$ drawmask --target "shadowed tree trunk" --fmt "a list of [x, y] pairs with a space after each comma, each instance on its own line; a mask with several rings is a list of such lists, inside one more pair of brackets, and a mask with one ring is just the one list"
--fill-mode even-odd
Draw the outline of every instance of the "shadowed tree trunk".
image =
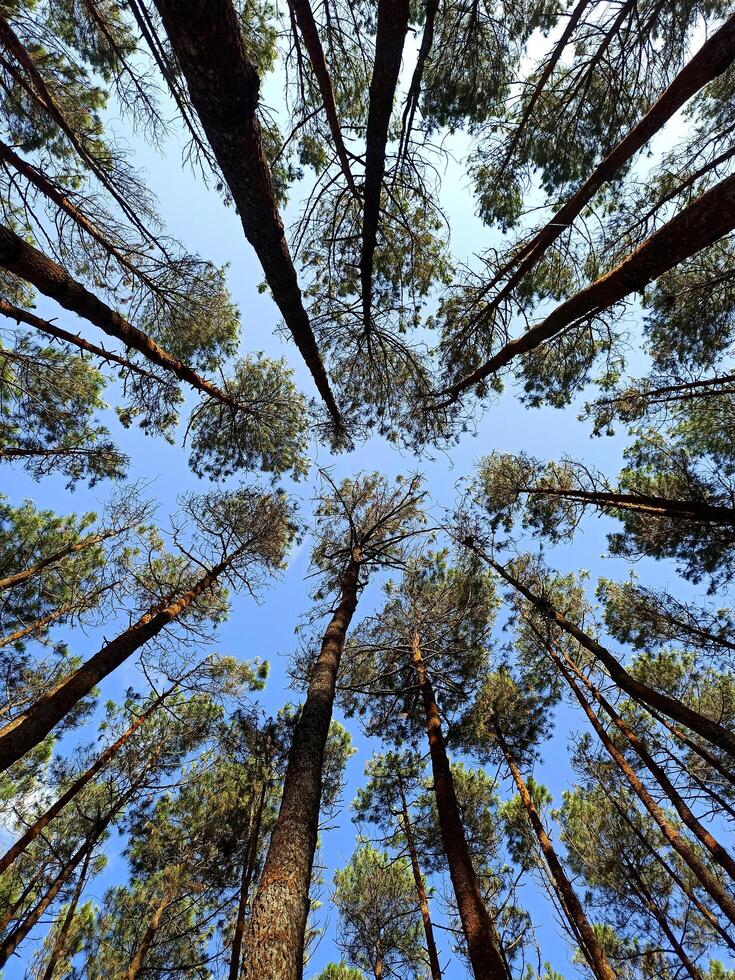
[[260, 79], [247, 54], [239, 20], [231, 0], [188, 0], [187, 4], [173, 0], [154, 0], [188, 88], [190, 97], [233, 198], [247, 239], [255, 249], [274, 299], [310, 372], [333, 421], [337, 433], [344, 434], [344, 424], [336, 404], [305, 308], [277, 206], [273, 182], [264, 149], [258, 115]]
[[441, 405], [456, 401], [464, 391], [496, 373], [516, 358], [533, 350], [579, 320], [601, 312], [634, 293], [643, 291], [646, 286], [681, 262], [715, 242], [735, 228], [735, 175], [727, 178], [706, 192], [663, 225], [616, 267], [559, 305], [540, 323], [532, 327], [519, 337], [507, 343], [485, 363], [444, 390], [447, 398]]
[[421, 913], [432, 980], [441, 980], [441, 970], [434, 935], [424, 880], [420, 866], [407, 804], [402, 784], [399, 777], [399, 786], [401, 801], [402, 830], [405, 837], [409, 854], [419, 906]]
[[0, 266], [35, 286], [40, 292], [56, 301], [64, 308], [76, 314], [145, 356], [151, 362], [171, 372], [181, 380], [213, 398], [235, 409], [239, 407], [236, 401], [185, 364], [167, 352], [151, 338], [128, 322], [123, 316], [114, 310], [70, 276], [64, 268], [16, 235], [10, 228], [0, 224]]
[[213, 586], [218, 578], [237, 557], [236, 552], [208, 571], [188, 590], [164, 606], [153, 607], [126, 631], [105, 645], [76, 671], [61, 680], [26, 711], [0, 730], [0, 772], [4, 771], [46, 737], [52, 730], [98, 683], [191, 606], [194, 601]]
[[481, 558], [538, 610], [586, 649], [605, 667], [613, 681], [636, 701], [646, 707], [651, 707], [695, 732], [703, 738], [727, 752], [735, 758], [735, 735], [713, 720], [690, 708], [678, 700], [660, 692], [638, 681], [630, 675], [610, 651], [570, 621], [547, 600], [535, 594], [497, 562], [488, 555], [469, 538], [462, 542]]
[[537, 486], [528, 488], [521, 488], [521, 492], [529, 495], [558, 497], [590, 504], [604, 510], [623, 510], [665, 517], [669, 519], [712, 524], [735, 525], [735, 509], [693, 500], [682, 500], [632, 492], [569, 490]]
[[403, 48], [410, 17], [410, 0], [378, 0], [374, 66], [370, 87], [365, 152], [364, 201], [362, 228], [362, 243], [360, 259], [360, 274], [364, 328], [369, 334], [371, 323], [373, 262], [377, 241], [382, 183], [385, 171], [386, 146], [395, 93], [400, 71]]
[[317, 838], [322, 786], [322, 769], [334, 702], [337, 674], [346, 634], [357, 604], [359, 584], [360, 561], [353, 557], [342, 576], [340, 600], [323, 637], [320, 653], [311, 672], [306, 700], [295, 728], [289, 754], [279, 814], [272, 834], [245, 938], [244, 980], [261, 980], [272, 977], [281, 980], [300, 980], [303, 969], [304, 938], [309, 905], [309, 887]]
[[528, 818], [548, 866], [554, 882], [562, 898], [574, 930], [579, 936], [593, 972], [599, 980], [615, 980], [615, 974], [607, 960], [605, 954], [573, 888], [547, 834], [533, 800], [507, 743], [499, 727], [495, 724], [494, 729], [497, 740], [517, 788]]
[[432, 686], [424, 664], [418, 635], [414, 634], [412, 645], [412, 660], [423, 702], [429, 743], [435, 794], [441, 834], [460, 917], [475, 980], [509, 980], [510, 974], [501, 951], [498, 935], [482, 896], [473, 865], [462, 822], [441, 726], [441, 721]]

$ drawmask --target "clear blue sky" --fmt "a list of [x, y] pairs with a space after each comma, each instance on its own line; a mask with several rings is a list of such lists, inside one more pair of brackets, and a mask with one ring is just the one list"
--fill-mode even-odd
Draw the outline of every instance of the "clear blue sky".
[[[336, 477], [377, 469], [389, 476], [419, 469], [425, 474], [429, 492], [438, 507], [452, 505], [457, 480], [470, 472], [476, 459], [492, 450], [522, 451], [553, 460], [569, 453], [613, 475], [621, 468], [620, 439], [590, 439], [588, 424], [577, 421], [578, 408], [525, 410], [510, 390], [484, 413], [476, 436], [467, 435], [448, 457], [440, 453], [434, 461], [414, 458], [376, 439], [350, 453], [333, 458], [325, 447], [312, 446], [313, 466], [333, 465]], [[242, 349], [286, 357], [302, 390], [313, 397], [313, 385], [293, 345], [274, 335], [278, 314], [269, 296], [257, 292], [262, 273], [243, 235], [238, 217], [180, 163], [180, 148], [174, 140], [159, 157], [140, 141], [131, 141], [138, 162], [147, 172], [169, 232], [215, 263], [229, 263], [228, 283], [242, 314]], [[245, 597], [234, 599], [231, 618], [221, 631], [217, 649], [243, 658], [260, 657], [271, 661], [271, 676], [260, 701], [269, 713], [298, 696], [287, 688], [286, 666], [297, 641], [293, 631], [310, 607], [307, 581], [308, 543], [294, 556], [283, 579], [266, 592], [260, 605]], [[112, 433], [132, 459], [130, 479], [154, 480], [152, 491], [160, 501], [159, 520], [165, 529], [167, 514], [175, 510], [177, 493], [205, 486], [188, 471], [185, 450], [122, 428], [110, 412]], [[443, 201], [453, 229], [452, 250], [457, 259], [466, 260], [492, 243], [493, 235], [476, 220], [470, 189], [460, 167], [450, 166], [444, 182]], [[62, 479], [48, 478], [38, 485], [28, 479], [19, 467], [0, 471], [0, 487], [15, 503], [26, 497], [62, 513], [98, 508], [110, 490], [106, 484], [90, 492], [82, 486], [70, 495]], [[572, 545], [558, 548], [549, 561], [561, 571], [588, 569], [594, 578], [601, 574], [622, 578], [630, 566], [604, 557], [606, 522], [594, 519], [587, 521]], [[570, 731], [586, 727], [580, 715], [564, 711], [562, 724], [545, 750], [545, 760], [535, 775], [549, 786], [557, 803], [563, 788], [569, 784], [567, 741]], [[530, 891], [526, 893], [544, 957], [567, 978], [578, 976], [559, 937], [546, 898]], [[345, 809], [321, 844], [329, 870], [323, 892], [326, 900], [334, 869], [346, 863], [353, 849], [355, 830]], [[348, 724], [358, 751], [349, 764], [345, 803], [349, 802], [361, 780], [363, 766], [374, 747], [361, 736], [355, 723]], [[107, 846], [109, 865], [88, 892], [101, 900], [105, 887], [119, 879], [124, 869], [114, 837]], [[128, 685], [143, 687], [134, 665], [129, 663], [102, 684], [102, 698], [118, 698]], [[309, 970], [314, 973], [339, 956], [332, 942], [336, 916], [324, 902], [330, 923]], [[85, 657], [96, 649], [101, 630], [69, 635], [73, 652]], [[649, 581], [681, 589], [671, 566], [646, 564]], [[94, 329], [63, 313], [58, 322], [94, 340], [101, 339]], [[361, 600], [358, 619], [373, 608], [380, 585], [376, 578]], [[294, 488], [308, 512], [311, 479]], [[467, 975], [456, 958], [447, 965], [447, 980]], [[23, 975], [22, 964], [16, 962], [5, 971], [10, 980]], [[53, 304], [38, 301], [41, 314], [59, 315]], [[300, 190], [293, 188], [291, 201], [298, 202]], [[287, 223], [294, 219], [293, 209], [286, 212]], [[109, 638], [115, 632], [109, 624], [104, 631]]]

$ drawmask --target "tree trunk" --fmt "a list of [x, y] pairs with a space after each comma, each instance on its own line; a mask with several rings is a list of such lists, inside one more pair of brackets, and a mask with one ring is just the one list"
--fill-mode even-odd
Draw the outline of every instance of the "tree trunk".
[[144, 961], [154, 941], [163, 916], [171, 903], [171, 897], [167, 890], [154, 908], [146, 930], [126, 972], [126, 980], [136, 980], [144, 965]]
[[69, 787], [25, 831], [0, 859], [0, 874], [1, 876], [44, 830], [69, 802], [73, 799], [101, 772], [137, 731], [153, 714], [177, 687], [177, 683], [157, 698], [116, 741], [106, 748], [91, 766], [71, 783]]
[[202, 594], [212, 587], [219, 576], [237, 557], [235, 553], [203, 574], [193, 587], [163, 607], [153, 607], [134, 624], [116, 638], [105, 645], [77, 670], [60, 681], [46, 694], [41, 697], [26, 711], [0, 730], [0, 772], [4, 771], [46, 737], [53, 729], [96, 685], [188, 608]]
[[[69, 613], [80, 612], [92, 608], [94, 601], [106, 592], [111, 590], [115, 585], [109, 585], [92, 592], [82, 600], [68, 603], [24, 627], [0, 638], [0, 649], [42, 630], [47, 626], [61, 619]], [[4, 713], [0, 709], [0, 714]]]
[[549, 487], [538, 486], [529, 488], [522, 488], [522, 492], [534, 496], [549, 496], [578, 501], [584, 504], [590, 504], [604, 510], [624, 510], [664, 517], [671, 520], [680, 520], [729, 525], [735, 525], [735, 509], [698, 501], [690, 501], [637, 493], [572, 490], [565, 490]]
[[0, 579], [0, 590], [5, 590], [33, 578], [45, 570], [57, 564], [70, 556], [111, 538], [129, 529], [135, 525], [126, 525], [125, 527], [113, 529], [102, 533], [92, 534], [42, 559], [34, 565], [23, 570]]
[[369, 333], [371, 325], [373, 262], [377, 242], [382, 184], [385, 171], [386, 146], [395, 93], [399, 78], [402, 54], [410, 16], [410, 0], [378, 0], [374, 66], [370, 85], [365, 150], [364, 203], [362, 227], [362, 246], [359, 260], [364, 328]]
[[413, 124], [415, 113], [418, 107], [423, 75], [433, 44], [436, 17], [439, 7], [439, 0], [426, 0], [424, 26], [421, 43], [408, 92], [406, 97], [403, 117], [401, 137], [397, 157], [401, 160], [408, 144]]
[[423, 659], [418, 635], [414, 634], [412, 642], [412, 659], [423, 701], [430, 751], [435, 792], [441, 835], [475, 980], [509, 980], [510, 974], [501, 951], [498, 935], [480, 891], [461, 819], [442, 730], [439, 712]]
[[544, 320], [504, 346], [483, 365], [445, 389], [446, 404], [458, 400], [462, 392], [495, 374], [517, 357], [532, 351], [574, 323], [609, 308], [633, 293], [642, 292], [646, 286], [681, 262], [717, 241], [735, 228], [735, 174], [711, 188], [663, 225], [616, 267], [556, 307]]
[[684, 733], [653, 709], [647, 708], [652, 716], [669, 732], [684, 745], [696, 754], [729, 783], [735, 787], [735, 774], [725, 767], [717, 757], [691, 739]]
[[580, 902], [547, 834], [533, 800], [507, 743], [500, 729], [496, 723], [495, 733], [502, 752], [517, 788], [524, 807], [556, 886], [561, 895], [575, 932], [581, 937], [584, 950], [589, 960], [591, 969], [598, 980], [615, 980], [615, 974], [607, 960], [603, 949], [583, 910]]
[[79, 283], [60, 265], [26, 242], [6, 226], [0, 224], [0, 266], [35, 286], [40, 292], [59, 303], [63, 307], [93, 324], [107, 334], [121, 341], [125, 346], [136, 350], [153, 363], [165, 369], [194, 388], [236, 410], [240, 408], [237, 401], [165, 350], [149, 336], [132, 325], [127, 320]]
[[92, 848], [87, 848], [84, 859], [70, 903], [67, 910], [60, 930], [43, 974], [42, 980], [53, 980], [53, 975], [60, 959], [64, 954], [69, 933], [86, 880], [90, 860], [92, 853]]
[[441, 970], [437, 951], [424, 881], [419, 862], [405, 795], [401, 784], [400, 789], [402, 812], [402, 829], [407, 843], [419, 906], [421, 913], [432, 980], [441, 980]]
[[19, 323], [23, 322], [45, 334], [79, 349], [112, 364], [120, 366], [129, 371], [158, 384], [166, 383], [163, 379], [151, 372], [120, 355], [84, 340], [81, 336], [66, 331], [52, 323], [9, 303], [4, 299], [0, 298], [0, 312]]
[[[709, 852], [713, 860], [726, 870], [735, 883], [735, 862], [728, 852], [697, 819], [671, 782], [662, 767], [657, 764], [639, 737], [633, 730], [619, 715], [593, 683], [565, 653], [564, 658], [567, 665], [584, 684], [601, 707], [634, 750], [645, 766], [653, 776], [685, 825]], [[561, 664], [561, 656], [548, 645], [547, 650], [557, 665]]]
[[248, 57], [238, 17], [231, 0], [188, 0], [187, 4], [173, 0], [154, 1], [186, 82], [191, 100], [235, 203], [246, 237], [255, 250], [274, 298], [331, 416], [337, 433], [344, 434], [344, 424], [336, 404], [303, 301], [278, 210], [272, 178], [263, 146], [261, 130], [257, 115], [260, 81], [255, 67]]
[[700, 49], [681, 70], [643, 118], [617, 145], [599, 165], [581, 187], [530, 241], [515, 258], [512, 264], [522, 260], [519, 266], [483, 314], [496, 309], [538, 262], [552, 243], [570, 226], [601, 187], [612, 179], [691, 97], [705, 85], [728, 69], [735, 59], [735, 16], [731, 16], [712, 36], [707, 39]]
[[703, 980], [702, 974], [692, 961], [673, 932], [666, 915], [661, 911], [643, 880], [636, 870], [626, 862], [626, 866], [631, 877], [634, 882], [645, 905], [660, 927], [670, 944], [674, 953], [679, 959], [692, 980]]
[[651, 707], [682, 724], [735, 758], [735, 735], [711, 719], [688, 707], [678, 700], [659, 692], [640, 682], [630, 675], [610, 651], [570, 621], [547, 600], [535, 594], [469, 539], [465, 539], [463, 543], [486, 562], [502, 578], [516, 589], [524, 598], [589, 652], [605, 667], [613, 681], [636, 701], [646, 707]]
[[715, 875], [711, 872], [689, 844], [677, 831], [650, 795], [628, 762], [612, 741], [579, 688], [559, 658], [557, 667], [575, 695], [600, 740], [624, 776], [635, 793], [658, 826], [669, 845], [676, 851], [689, 867], [704, 889], [716, 903], [731, 923], [735, 924], [735, 898], [727, 892]]
[[232, 946], [229, 969], [229, 980], [238, 980], [241, 971], [243, 938], [245, 929], [245, 915], [249, 898], [250, 889], [256, 865], [262, 817], [267, 789], [266, 781], [263, 780], [255, 815], [251, 828], [244, 858], [236, 921]]
[[301, 33], [318, 86], [334, 143], [334, 147], [347, 183], [353, 195], [358, 196], [341, 130], [331, 81], [322, 44], [309, 0], [290, 0], [290, 5]]
[[272, 977], [281, 980], [300, 980], [302, 975], [304, 939], [309, 905], [309, 887], [317, 838], [322, 786], [322, 768], [331, 719], [338, 670], [346, 634], [357, 604], [360, 564], [355, 557], [349, 564], [342, 578], [340, 600], [324, 635], [320, 652], [311, 675], [305, 703], [295, 728], [289, 754], [279, 814], [271, 838], [245, 940], [246, 954], [243, 974], [244, 980], [261, 980]]

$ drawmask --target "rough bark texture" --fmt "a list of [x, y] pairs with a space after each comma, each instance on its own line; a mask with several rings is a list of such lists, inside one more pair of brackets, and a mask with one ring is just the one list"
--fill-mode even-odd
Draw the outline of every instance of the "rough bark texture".
[[289, 754], [280, 810], [271, 838], [245, 940], [246, 953], [243, 974], [244, 980], [262, 980], [276, 977], [280, 980], [298, 980], [302, 977], [304, 937], [309, 905], [309, 888], [317, 837], [322, 785], [322, 768], [334, 701], [337, 674], [346, 634], [357, 604], [359, 564], [352, 560], [343, 576], [340, 600], [324, 635], [320, 652], [312, 671], [305, 702], [295, 729]]
[[372, 297], [373, 264], [379, 222], [381, 191], [385, 168], [386, 146], [395, 93], [400, 71], [403, 48], [410, 15], [410, 0], [378, 0], [374, 66], [369, 92], [369, 106], [367, 123], [365, 153], [364, 197], [360, 270], [363, 316], [366, 331], [370, 330]]
[[731, 923], [735, 924], [735, 898], [725, 890], [720, 881], [709, 869], [686, 840], [682, 837], [650, 795], [625, 757], [615, 745], [569, 672], [560, 659], [556, 659], [557, 667], [575, 695], [598, 737], [620, 770], [631, 787], [662, 832], [664, 838], [686, 863], [700, 883]]
[[428, 736], [437, 809], [443, 845], [475, 980], [509, 980], [510, 974], [500, 949], [497, 933], [480, 891], [461, 819], [442, 730], [439, 711], [421, 653], [419, 638], [415, 635], [412, 646], [412, 658], [423, 702]]
[[192, 588], [164, 607], [154, 607], [127, 630], [105, 645], [76, 671], [60, 681], [47, 693], [40, 698], [26, 711], [0, 730], [0, 772], [4, 771], [46, 737], [60, 720], [103, 679], [189, 607], [196, 598], [210, 588], [235, 557], [231, 556], [203, 575]]
[[615, 980], [615, 975], [593, 930], [547, 834], [532, 798], [508, 745], [497, 725], [495, 731], [502, 752], [516, 786], [534, 832], [555, 883], [562, 897], [575, 931], [579, 935], [593, 972], [599, 980]]
[[247, 56], [239, 22], [231, 0], [188, 0], [187, 4], [173, 0], [156, 0], [156, 5], [187, 84], [191, 100], [234, 200], [246, 237], [255, 250], [264, 271], [266, 281], [338, 431], [343, 432], [344, 428], [303, 302], [278, 209], [257, 115], [260, 81], [256, 69]]
[[419, 906], [421, 913], [432, 980], [441, 980], [441, 971], [423, 876], [421, 871], [406, 799], [401, 786], [402, 828], [409, 854]]
[[694, 56], [682, 69], [644, 117], [613, 149], [578, 190], [522, 250], [522, 262], [489, 306], [492, 310], [511, 292], [537, 263], [551, 244], [568, 228], [600, 188], [617, 174], [630, 160], [698, 90], [725, 71], [735, 59], [735, 14], [708, 39]]
[[7, 227], [0, 225], [0, 266], [35, 286], [40, 292], [59, 303], [62, 307], [89, 321], [109, 335], [123, 342], [126, 346], [136, 350], [153, 363], [173, 373], [176, 377], [213, 398], [235, 409], [239, 407], [236, 401], [182, 362], [168, 353], [149, 336], [132, 325], [125, 318], [72, 278], [64, 268], [26, 242]]
[[463, 542], [487, 562], [504, 580], [510, 584], [536, 608], [593, 655], [606, 669], [615, 683], [640, 704], [653, 708], [683, 725], [735, 757], [735, 734], [711, 719], [692, 709], [681, 702], [638, 681], [630, 675], [610, 651], [570, 621], [547, 600], [535, 594], [503, 567], [470, 542]]
[[450, 400], [456, 400], [462, 392], [499, 371], [515, 358], [530, 352], [577, 321], [605, 310], [631, 294], [642, 292], [647, 285], [678, 264], [715, 242], [735, 228], [735, 176], [730, 176], [705, 193], [656, 231], [618, 266], [589, 285], [558, 306], [541, 322], [519, 337], [509, 342], [483, 365], [445, 390]]

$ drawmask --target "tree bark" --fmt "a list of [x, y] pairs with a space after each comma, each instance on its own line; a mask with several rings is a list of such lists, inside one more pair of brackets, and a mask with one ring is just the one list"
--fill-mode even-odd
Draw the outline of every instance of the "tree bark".
[[178, 682], [157, 698], [118, 739], [100, 754], [96, 761], [79, 776], [70, 785], [26, 830], [22, 835], [6, 852], [0, 859], [0, 876], [19, 858], [69, 802], [73, 799], [102, 771], [133, 736], [164, 702], [167, 697], [177, 688]]
[[735, 509], [705, 502], [682, 500], [638, 493], [630, 493], [611, 491], [564, 490], [550, 487], [537, 486], [529, 488], [522, 488], [521, 492], [529, 495], [558, 497], [592, 505], [604, 510], [623, 510], [665, 517], [672, 520], [681, 520], [709, 524], [735, 525]]
[[564, 905], [571, 919], [574, 931], [581, 937], [585, 953], [589, 960], [592, 971], [599, 980], [615, 980], [615, 974], [606, 958], [604, 951], [584, 912], [583, 908], [547, 834], [532, 798], [509, 747], [497, 723], [495, 733], [502, 752], [517, 788], [533, 830], [557, 888], [563, 899]]
[[607, 733], [576, 683], [559, 658], [556, 665], [575, 695], [601, 742], [639, 799], [660, 829], [664, 838], [690, 868], [700, 884], [726, 916], [731, 923], [735, 924], [735, 898], [724, 889], [721, 883], [700, 858], [686, 840], [682, 837], [650, 795], [633, 769]]
[[60, 681], [46, 694], [41, 697], [26, 711], [0, 730], [0, 772], [4, 771], [46, 737], [52, 730], [96, 685], [182, 613], [202, 594], [210, 589], [236, 557], [234, 553], [206, 572], [190, 589], [163, 607], [153, 607], [133, 625], [113, 640], [106, 644], [77, 670]]
[[53, 980], [53, 976], [60, 959], [64, 954], [67, 940], [81, 895], [85, 884], [90, 860], [92, 853], [92, 848], [87, 848], [74, 891], [58, 935], [43, 974], [42, 980]]
[[638, 681], [630, 675], [610, 651], [570, 621], [547, 600], [535, 594], [470, 540], [462, 542], [479, 556], [530, 603], [592, 654], [605, 667], [613, 681], [636, 701], [646, 707], [651, 707], [695, 732], [703, 738], [727, 752], [735, 758], [735, 735], [713, 720], [690, 708], [681, 702]]
[[76, 314], [144, 356], [153, 363], [165, 369], [194, 388], [236, 410], [240, 407], [237, 401], [164, 349], [149, 336], [132, 325], [127, 320], [79, 283], [60, 265], [26, 242], [6, 226], [0, 224], [0, 266], [35, 286], [40, 292], [59, 303], [62, 307]]
[[23, 570], [0, 579], [0, 592], [29, 580], [49, 568], [57, 564], [70, 556], [109, 539], [131, 528], [135, 525], [127, 525], [123, 527], [112, 529], [104, 532], [90, 535], [42, 559], [34, 565]]
[[498, 935], [482, 896], [473, 865], [462, 822], [433, 689], [424, 664], [418, 635], [414, 634], [412, 645], [412, 660], [423, 702], [441, 836], [475, 980], [509, 980], [510, 974], [501, 951]]
[[341, 130], [332, 84], [318, 30], [309, 0], [290, 0], [290, 5], [302, 36], [319, 89], [338, 159], [349, 188], [354, 195], [358, 196]]
[[190, 0], [186, 4], [174, 0], [154, 0], [187, 85], [191, 100], [235, 203], [246, 237], [255, 250], [274, 298], [333, 421], [337, 433], [344, 434], [344, 423], [337, 407], [303, 301], [278, 210], [273, 182], [264, 149], [257, 113], [260, 83], [256, 68], [248, 58], [237, 15], [231, 0]]
[[267, 976], [282, 980], [298, 980], [302, 977], [304, 938], [309, 906], [309, 887], [317, 838], [322, 786], [322, 768], [334, 701], [337, 675], [346, 634], [357, 604], [360, 564], [353, 556], [342, 577], [340, 600], [323, 637], [321, 649], [310, 678], [306, 700], [295, 728], [289, 753], [280, 810], [271, 838], [245, 940], [246, 954], [243, 973], [244, 980], [264, 980]]
[[126, 980], [136, 980], [143, 968], [145, 959], [154, 941], [163, 916], [171, 903], [171, 897], [168, 892], [164, 892], [162, 898], [154, 908], [146, 930], [126, 972]]
[[263, 781], [253, 824], [251, 828], [244, 859], [236, 920], [229, 966], [229, 980], [238, 980], [241, 971], [242, 961], [242, 949], [245, 926], [245, 915], [249, 898], [250, 889], [256, 865], [262, 818], [267, 787], [264, 779]]
[[512, 264], [522, 260], [519, 266], [502, 289], [483, 312], [483, 316], [497, 308], [538, 262], [552, 243], [572, 224], [599, 189], [613, 178], [689, 99], [705, 85], [724, 72], [735, 61], [735, 16], [731, 16], [712, 36], [707, 39], [700, 49], [681, 70], [643, 118], [613, 149], [578, 190], [516, 256]]
[[441, 971], [423, 876], [421, 871], [407, 804], [402, 785], [400, 785], [400, 791], [402, 811], [402, 829], [407, 844], [424, 930], [432, 980], [441, 980]]
[[368, 334], [371, 326], [373, 263], [377, 242], [382, 184], [385, 171], [386, 147], [396, 88], [399, 77], [403, 49], [410, 16], [410, 0], [378, 0], [374, 66], [370, 87], [365, 152], [364, 201], [362, 228], [362, 246], [359, 260], [364, 328]]
[[715, 242], [735, 228], [735, 174], [711, 188], [662, 226], [616, 267], [556, 307], [543, 321], [508, 343], [480, 367], [444, 390], [446, 404], [458, 400], [462, 392], [496, 373], [516, 358], [532, 351], [577, 321], [604, 311], [632, 293], [642, 292], [646, 286], [681, 262]]

